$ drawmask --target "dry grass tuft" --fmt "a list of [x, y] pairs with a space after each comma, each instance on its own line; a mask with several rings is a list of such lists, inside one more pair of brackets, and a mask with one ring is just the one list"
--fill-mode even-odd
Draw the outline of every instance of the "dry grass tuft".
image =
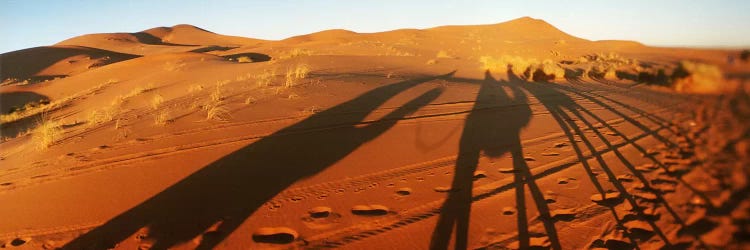
[[156, 125], [163, 126], [167, 124], [170, 120], [170, 114], [169, 110], [163, 109], [161, 109], [154, 113], [154, 124]]
[[517, 56], [504, 55], [498, 58], [487, 56], [480, 57], [481, 69], [493, 72], [507, 72], [509, 68], [513, 74], [537, 81], [548, 81], [564, 77], [565, 70], [552, 60], [547, 59], [540, 62], [534, 58], [524, 58]]
[[260, 74], [255, 76], [256, 82], [257, 83], [259, 87], [266, 87], [270, 85], [274, 78], [276, 74], [276, 69], [267, 70], [267, 69]]
[[159, 108], [164, 101], [164, 97], [159, 94], [155, 94], [152, 98], [150, 103], [152, 108], [155, 110], [159, 109]]
[[287, 71], [285, 75], [285, 82], [284, 87], [289, 88], [295, 86], [298, 80], [306, 78], [307, 76], [310, 71], [310, 67], [306, 64], [298, 64], [293, 68], [288, 68]]
[[119, 111], [118, 107], [113, 105], [113, 106], [106, 107], [98, 109], [92, 110], [89, 114], [87, 120], [91, 125], [94, 125], [111, 121], [118, 115]]
[[38, 149], [45, 149], [50, 147], [54, 143], [61, 137], [63, 131], [59, 122], [53, 121], [46, 115], [42, 115], [42, 119], [38, 122], [33, 134], [32, 140], [36, 145]]
[[203, 107], [206, 112], [206, 120], [211, 120], [224, 121], [229, 120], [231, 116], [228, 109], [221, 107], [221, 103], [212, 103], [208, 104]]

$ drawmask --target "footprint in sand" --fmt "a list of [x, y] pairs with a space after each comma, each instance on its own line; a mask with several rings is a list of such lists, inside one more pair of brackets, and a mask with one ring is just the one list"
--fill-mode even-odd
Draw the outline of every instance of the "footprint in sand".
[[502, 167], [504, 168], [499, 168], [498, 171], [502, 173], [511, 173], [515, 172], [515, 169], [512, 167]]
[[621, 174], [623, 175], [618, 175], [616, 178], [616, 180], [623, 182], [632, 182], [634, 177], [632, 174]]
[[323, 218], [327, 217], [331, 214], [332, 210], [330, 207], [322, 206], [312, 207], [308, 212], [309, 214], [312, 218]]
[[567, 146], [567, 143], [565, 142], [557, 142], [559, 143], [555, 143], [554, 146], [556, 148], [561, 148]]
[[396, 191], [396, 195], [397, 194], [401, 196], [406, 196], [411, 194], [412, 193], [412, 189], [410, 188], [406, 188], [400, 188]]
[[558, 194], [553, 191], [549, 190], [545, 192], [543, 196], [545, 201], [545, 202], [550, 203], [555, 203], [557, 198]]
[[552, 151], [549, 151], [541, 153], [542, 156], [559, 156], [560, 154], [560, 153]]
[[294, 230], [290, 228], [286, 227], [264, 227], [257, 230], [253, 233], [253, 240], [257, 242], [265, 243], [282, 244], [287, 244], [292, 242], [299, 237], [298, 233]]
[[451, 188], [452, 187], [444, 186], [439, 186], [434, 188], [434, 191], [443, 193], [447, 192], [456, 191]]
[[479, 170], [477, 171], [475, 171], [473, 175], [473, 179], [475, 179], [475, 180], [487, 177], [486, 172], [487, 171]]
[[560, 177], [562, 178], [558, 178], [557, 181], [558, 184], [567, 184], [571, 181], [577, 179], [570, 177]]
[[505, 215], [512, 215], [516, 213], [516, 209], [513, 207], [504, 207], [502, 210], [502, 214]]
[[351, 210], [353, 214], [357, 215], [366, 216], [377, 216], [386, 215], [389, 211], [389, 210], [386, 206], [374, 204], [375, 205], [358, 205], [354, 206]]

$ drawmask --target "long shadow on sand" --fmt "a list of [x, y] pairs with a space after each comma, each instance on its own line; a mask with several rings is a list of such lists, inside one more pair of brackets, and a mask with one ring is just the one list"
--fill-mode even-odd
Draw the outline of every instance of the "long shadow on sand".
[[[392, 84], [376, 88], [355, 98], [312, 116], [221, 158], [187, 177], [149, 199], [67, 244], [65, 249], [104, 249], [112, 247], [142, 228], [148, 228], [148, 238], [157, 240], [151, 249], [165, 249], [190, 240], [200, 235], [213, 225], [220, 223], [215, 237], [201, 242], [197, 249], [211, 249], [239, 227], [241, 223], [275, 195], [299, 180], [313, 175], [325, 169], [355, 150], [360, 146], [384, 133], [401, 119], [413, 113], [442, 94], [442, 89], [433, 89], [412, 100], [375, 122], [368, 122], [366, 126], [360, 126], [366, 116], [394, 96], [408, 89], [428, 81], [442, 77], [450, 77], [453, 73], [445, 75], [411, 80]], [[340, 114], [353, 110], [362, 111], [344, 116]]]
[[[548, 218], [549, 211], [542, 193], [532, 177], [530, 170], [525, 161], [519, 133], [529, 123], [532, 113], [525, 93], [520, 86], [524, 82], [515, 76], [509, 67], [508, 73], [509, 81], [496, 81], [489, 71], [485, 72], [485, 79], [481, 81], [467, 79], [451, 78], [452, 81], [472, 83], [481, 85], [471, 113], [467, 116], [459, 145], [459, 150], [451, 190], [441, 209], [437, 225], [433, 232], [430, 249], [448, 249], [452, 233], [455, 228], [455, 238], [454, 249], [466, 249], [468, 245], [468, 234], [474, 176], [480, 154], [490, 157], [499, 157], [508, 152], [513, 157], [514, 183], [518, 216], [519, 244], [522, 249], [529, 247], [528, 219], [526, 215], [525, 188], [527, 184], [537, 207], [541, 214]], [[545, 228], [554, 247], [560, 249], [553, 223], [549, 221], [544, 221]], [[498, 109], [501, 106], [508, 107]]]

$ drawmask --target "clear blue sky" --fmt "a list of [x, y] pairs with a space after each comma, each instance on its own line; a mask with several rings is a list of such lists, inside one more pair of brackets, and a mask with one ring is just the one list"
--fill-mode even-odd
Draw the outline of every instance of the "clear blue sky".
[[524, 16], [540, 18], [575, 36], [593, 40], [612, 39], [636, 40], [649, 45], [667, 46], [726, 47], [750, 47], [750, 0], [658, 0], [593, 1], [529, 0], [447, 1], [428, 0], [406, 1], [396, 0], [356, 1], [201, 1], [169, 0], [147, 1], [142, 0], [106, 1], [75, 0], [71, 1], [0, 0], [0, 53], [30, 47], [52, 44], [77, 35], [107, 32], [133, 32], [159, 26], [170, 26], [182, 23], [192, 24], [217, 33], [267, 39], [279, 39], [334, 28], [341, 28], [361, 32], [385, 31], [400, 28], [423, 28], [454, 24], [479, 24], [496, 23]]

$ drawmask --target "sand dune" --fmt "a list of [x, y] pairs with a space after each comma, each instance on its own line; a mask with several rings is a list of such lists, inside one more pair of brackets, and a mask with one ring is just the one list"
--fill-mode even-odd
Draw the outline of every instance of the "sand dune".
[[542, 20], [526, 17], [499, 24], [450, 26], [371, 33], [330, 30], [273, 41], [223, 35], [188, 25], [155, 28], [133, 33], [84, 34], [50, 46], [2, 53], [0, 176], [0, 246], [15, 249], [286, 249], [290, 248], [401, 249], [564, 249], [747, 248], [750, 144], [746, 107], [750, 107], [747, 84], [750, 63], [726, 60], [740, 51], [651, 47], [632, 41], [591, 41], [570, 35]]

